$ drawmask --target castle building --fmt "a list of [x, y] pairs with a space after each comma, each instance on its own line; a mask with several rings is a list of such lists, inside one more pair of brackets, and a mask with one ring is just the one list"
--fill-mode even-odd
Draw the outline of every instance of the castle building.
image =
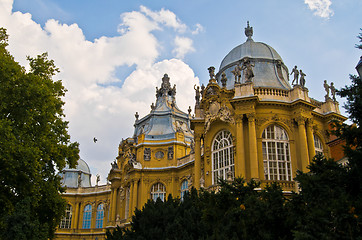
[[[335, 99], [335, 90], [325, 82], [326, 95], [324, 101], [318, 101], [310, 97], [305, 86], [305, 74], [295, 66], [290, 72], [280, 56], [270, 45], [252, 40], [253, 30], [249, 25], [245, 29], [246, 41], [230, 51], [222, 61], [219, 70], [215, 75], [215, 67], [208, 68], [210, 77], [207, 86], [195, 87], [195, 100], [194, 115], [190, 107], [187, 114], [178, 108], [176, 102], [176, 86], [171, 86], [172, 79], [165, 74], [160, 88], [156, 88], [156, 105], [152, 104], [150, 113], [142, 118], [136, 112], [133, 136], [121, 141], [117, 157], [108, 176], [109, 184], [102, 186], [84, 186], [81, 174], [90, 173], [79, 165], [77, 170], [65, 169], [64, 174], [64, 182], [69, 184], [64, 197], [69, 202], [66, 214], [56, 233], [57, 239], [104, 239], [106, 229], [118, 226], [127, 227], [136, 208], [140, 209], [150, 199], [164, 199], [170, 194], [181, 198], [192, 187], [198, 189], [217, 190], [217, 180], [238, 177], [260, 181], [262, 187], [271, 182], [277, 181], [286, 193], [298, 190], [293, 180], [297, 170], [307, 171], [307, 167], [314, 156], [319, 152], [330, 158], [334, 153], [330, 147], [329, 125], [332, 120], [346, 121], [345, 117], [340, 114], [338, 103]], [[79, 174], [77, 179], [71, 172]], [[290, 75], [294, 78], [290, 84]]]

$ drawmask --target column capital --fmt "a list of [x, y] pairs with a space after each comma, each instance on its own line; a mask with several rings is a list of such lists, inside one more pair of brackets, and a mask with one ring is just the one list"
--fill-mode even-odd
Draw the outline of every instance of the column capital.
[[194, 133], [194, 137], [195, 141], [199, 141], [201, 139], [202, 135], [201, 133]]
[[297, 116], [299, 117], [295, 117], [294, 120], [297, 122], [298, 126], [301, 125], [305, 125], [305, 124], [307, 120], [307, 118], [302, 116]]
[[248, 119], [249, 122], [255, 121], [256, 117], [256, 113], [254, 112], [250, 113], [247, 113], [246, 115]]

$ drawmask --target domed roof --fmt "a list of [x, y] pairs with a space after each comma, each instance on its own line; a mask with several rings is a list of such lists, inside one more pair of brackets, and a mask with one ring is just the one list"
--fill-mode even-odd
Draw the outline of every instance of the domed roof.
[[[248, 22], [244, 32], [247, 37], [247, 41], [234, 48], [225, 56], [220, 65], [219, 71], [216, 76], [217, 80], [221, 85], [221, 76], [224, 72], [227, 79], [226, 86], [228, 89], [232, 89], [236, 80], [234, 74], [233, 74], [235, 67], [239, 66], [245, 69], [244, 65], [247, 61], [252, 68], [253, 76], [251, 80], [253, 83], [254, 88], [274, 88], [286, 90], [291, 89], [289, 82], [289, 76], [287, 67], [285, 66], [281, 57], [277, 52], [277, 51], [267, 44], [260, 42], [255, 42], [252, 38], [253, 32], [253, 28], [249, 26], [249, 22]], [[241, 83], [246, 82], [244, 71], [242, 69], [240, 80]]]
[[260, 42], [254, 42], [253, 39], [248, 39], [245, 43], [241, 44], [230, 51], [221, 62], [220, 69], [221, 69], [230, 64], [240, 61], [245, 57], [252, 58], [268, 59], [273, 60], [278, 60], [282, 61], [282, 59], [275, 49], [274, 49], [270, 46], [264, 43]]
[[63, 169], [65, 170], [70, 170], [68, 169], [76, 170], [84, 172], [82, 173], [90, 174], [90, 169], [88, 165], [84, 160], [80, 159], [79, 159], [77, 163], [77, 164], [76, 168], [69, 168], [69, 167], [68, 163], [65, 168]]

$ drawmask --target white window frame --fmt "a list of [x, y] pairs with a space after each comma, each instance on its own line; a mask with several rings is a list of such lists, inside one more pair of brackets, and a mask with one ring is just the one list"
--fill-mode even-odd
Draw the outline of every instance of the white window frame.
[[290, 157], [290, 146], [289, 139], [287, 133], [285, 129], [279, 126], [274, 124], [275, 125], [270, 125], [266, 128], [264, 130], [262, 134], [262, 150], [263, 156], [264, 174], [265, 180], [280, 181], [292, 181], [292, 169]]
[[60, 223], [59, 228], [65, 229], [69, 229], [71, 228], [72, 216], [72, 206], [69, 204], [68, 204], [65, 211], [65, 215], [62, 218]]
[[151, 190], [151, 199], [155, 201], [156, 201], [158, 197], [159, 199], [160, 197], [161, 201], [165, 201], [166, 195], [166, 190], [165, 185], [160, 182], [159, 182], [152, 185]]
[[218, 179], [227, 180], [228, 176], [228, 172], [231, 171], [232, 177], [233, 179], [235, 174], [234, 153], [234, 147], [232, 138], [232, 134], [227, 130], [221, 130], [215, 135], [212, 145], [212, 184], [217, 184]]
[[319, 154], [319, 153], [323, 155], [324, 154], [323, 149], [323, 144], [319, 136], [315, 134], [313, 134], [314, 143], [315, 151], [315, 155]]

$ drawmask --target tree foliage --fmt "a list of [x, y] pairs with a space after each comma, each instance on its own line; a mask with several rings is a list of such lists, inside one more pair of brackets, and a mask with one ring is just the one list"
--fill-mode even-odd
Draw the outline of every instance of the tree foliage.
[[46, 53], [39, 55], [35, 58], [28, 57], [31, 71], [26, 72], [24, 67], [20, 66], [6, 49], [8, 37], [4, 28], [0, 28], [0, 239], [45, 239], [52, 238], [55, 230], [65, 209], [65, 204], [60, 195], [63, 189], [56, 171], [63, 169], [67, 161], [71, 166], [75, 165], [79, 155], [78, 143], [71, 143], [67, 128], [67, 122], [63, 120], [64, 115], [62, 98], [66, 91], [62, 85], [61, 81], [53, 81], [52, 78], [58, 71], [52, 60], [48, 60]]

